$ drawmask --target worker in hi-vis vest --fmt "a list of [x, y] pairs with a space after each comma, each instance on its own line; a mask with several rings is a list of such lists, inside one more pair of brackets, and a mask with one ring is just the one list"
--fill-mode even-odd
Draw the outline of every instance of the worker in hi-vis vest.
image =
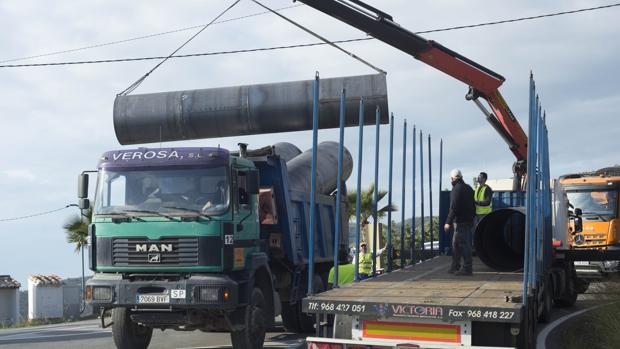
[[476, 220], [477, 225], [483, 217], [492, 212], [492, 197], [493, 193], [492, 189], [486, 183], [488, 177], [485, 172], [480, 172], [477, 178], [478, 185], [475, 190], [474, 195], [475, 206]]
[[[373, 256], [372, 252], [367, 252], [367, 246], [365, 242], [360, 243], [360, 251], [358, 255], [359, 271], [360, 279], [365, 279], [369, 277], [372, 273], [373, 260]], [[387, 246], [375, 252], [376, 257], [380, 256], [385, 250]]]

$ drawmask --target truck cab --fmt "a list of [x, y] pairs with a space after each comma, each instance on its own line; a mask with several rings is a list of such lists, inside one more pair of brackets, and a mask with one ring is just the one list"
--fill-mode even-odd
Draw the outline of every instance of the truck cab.
[[[570, 225], [568, 229], [568, 242], [571, 249], [578, 250], [592, 250], [607, 251], [620, 249], [620, 207], [619, 203], [620, 197], [620, 175], [607, 172], [603, 169], [592, 173], [568, 175], [561, 177], [560, 182], [568, 200], [568, 205], [573, 213], [578, 212], [581, 217], [582, 231], [575, 231]], [[575, 261], [578, 277], [585, 279], [595, 279], [616, 274], [620, 270], [618, 261]]]

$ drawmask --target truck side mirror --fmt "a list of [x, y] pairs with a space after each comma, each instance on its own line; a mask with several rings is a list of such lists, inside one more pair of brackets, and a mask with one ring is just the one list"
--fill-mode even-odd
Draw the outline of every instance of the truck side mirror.
[[257, 170], [251, 170], [253, 171], [248, 171], [246, 177], [246, 186], [248, 194], [254, 195], [259, 193], [260, 188], [259, 173]]
[[77, 197], [80, 199], [84, 199], [88, 197], [89, 176], [85, 173], [83, 173], [79, 175], [78, 180], [78, 193]]

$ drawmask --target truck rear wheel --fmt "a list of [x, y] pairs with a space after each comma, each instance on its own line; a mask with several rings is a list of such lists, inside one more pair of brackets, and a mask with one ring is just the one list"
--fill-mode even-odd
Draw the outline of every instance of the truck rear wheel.
[[126, 308], [113, 308], [112, 317], [113, 322], [112, 327], [113, 339], [115, 344], [118, 349], [146, 349], [150, 343], [152, 335], [152, 328], [146, 327], [133, 322], [130, 317], [130, 311]]
[[263, 348], [266, 330], [267, 315], [266, 306], [266, 302], [263, 293], [259, 287], [255, 287], [252, 291], [250, 303], [246, 306], [244, 324], [244, 329], [239, 331], [231, 331], [231, 340], [234, 349], [259, 349]]
[[575, 277], [569, 277], [566, 281], [566, 288], [563, 294], [558, 298], [556, 298], [554, 302], [556, 306], [561, 307], [572, 307], [576, 302], [578, 294], [576, 288], [575, 281]]

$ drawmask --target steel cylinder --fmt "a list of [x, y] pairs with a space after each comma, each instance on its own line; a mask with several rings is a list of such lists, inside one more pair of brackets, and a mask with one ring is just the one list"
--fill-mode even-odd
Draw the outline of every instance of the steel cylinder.
[[[316, 184], [317, 193], [329, 195], [337, 188], [338, 158], [338, 143], [331, 141], [321, 142], [317, 147]], [[311, 192], [311, 179], [312, 149], [309, 149], [291, 160], [287, 162], [288, 174], [290, 186], [292, 190], [307, 192]], [[353, 161], [352, 157], [348, 150], [344, 146], [343, 150], [342, 177], [343, 182], [347, 180], [352, 173]]]
[[[130, 144], [199, 139], [308, 130], [312, 129], [313, 92], [312, 87], [314, 80], [230, 87], [133, 95], [120, 95], [115, 98], [113, 115], [115, 132], [119, 143], [125, 145]], [[374, 124], [375, 107], [381, 108], [382, 123], [388, 123], [387, 85], [384, 74], [369, 75], [321, 79], [319, 97], [319, 128], [339, 128], [339, 108], [341, 89], [346, 88], [346, 111], [345, 120], [346, 126], [358, 126], [358, 104], [362, 96], [366, 99], [365, 124]]]
[[298, 147], [291, 143], [285, 142], [278, 142], [273, 145], [273, 147], [275, 154], [279, 155], [281, 159], [287, 162], [291, 160], [302, 153], [302, 152]]
[[524, 256], [525, 222], [525, 210], [522, 206], [515, 208], [504, 208], [496, 210], [484, 217], [478, 224], [475, 230], [474, 237], [474, 241], [476, 254], [484, 264], [496, 270], [503, 271], [516, 271], [523, 268]]

